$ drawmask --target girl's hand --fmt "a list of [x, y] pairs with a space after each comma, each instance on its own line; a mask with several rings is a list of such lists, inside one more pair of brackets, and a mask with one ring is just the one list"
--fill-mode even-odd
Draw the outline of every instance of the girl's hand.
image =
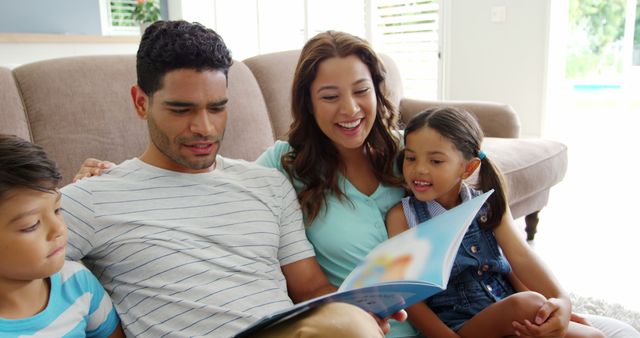
[[569, 300], [557, 298], [549, 298], [539, 309], [533, 322], [526, 320], [522, 323], [518, 322], [513, 322], [513, 326], [518, 336], [545, 337], [556, 337], [561, 338], [565, 336], [572, 315], [570, 311], [571, 306]]
[[92, 158], [87, 158], [82, 164], [78, 172], [74, 177], [73, 182], [76, 182], [84, 178], [94, 176], [99, 176], [106, 170], [116, 165], [109, 161], [104, 161]]

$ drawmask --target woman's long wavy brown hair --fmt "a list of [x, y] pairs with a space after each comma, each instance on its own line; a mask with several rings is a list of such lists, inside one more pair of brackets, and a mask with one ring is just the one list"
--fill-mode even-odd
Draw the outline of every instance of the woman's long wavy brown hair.
[[398, 114], [390, 101], [386, 98], [384, 86], [386, 71], [380, 59], [365, 40], [344, 32], [327, 31], [318, 34], [307, 42], [301, 52], [295, 72], [292, 90], [292, 113], [293, 121], [290, 127], [288, 141], [293, 150], [283, 155], [281, 160], [283, 166], [291, 178], [295, 178], [304, 184], [304, 188], [297, 194], [303, 212], [309, 225], [317, 217], [323, 205], [326, 205], [326, 193], [333, 193], [340, 199], [347, 198], [338, 183], [339, 173], [343, 163], [334, 144], [320, 129], [315, 120], [311, 98], [311, 85], [316, 76], [318, 68], [324, 60], [335, 57], [343, 58], [354, 54], [367, 66], [371, 74], [375, 90], [377, 109], [374, 124], [365, 141], [365, 150], [378, 180], [384, 184], [394, 186], [400, 186], [402, 180], [394, 174], [394, 160], [399, 150], [399, 138], [392, 132], [397, 130]]

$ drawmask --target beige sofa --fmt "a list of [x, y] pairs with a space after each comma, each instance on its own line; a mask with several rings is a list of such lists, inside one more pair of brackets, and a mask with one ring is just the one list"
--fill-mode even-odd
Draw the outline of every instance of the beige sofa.
[[[25, 65], [12, 69], [0, 68], [0, 133], [15, 134], [42, 145], [57, 162], [63, 174], [63, 185], [69, 182], [83, 160], [90, 156], [117, 162], [141, 154], [147, 142], [147, 130], [144, 122], [138, 119], [132, 107], [128, 89], [135, 81], [135, 57], [131, 55], [118, 56], [90, 56], [47, 60]], [[450, 104], [464, 107], [476, 115], [486, 135], [484, 149], [503, 171], [508, 184], [510, 205], [515, 218], [526, 216], [528, 234], [531, 239], [536, 230], [537, 214], [547, 203], [550, 188], [563, 179], [567, 165], [567, 150], [564, 144], [548, 140], [519, 138], [519, 119], [509, 105], [485, 102], [429, 102], [404, 98], [398, 69], [391, 59], [383, 57], [389, 73], [387, 86], [393, 103], [397, 105], [404, 121], [425, 108], [436, 105]], [[299, 51], [288, 51], [253, 57], [243, 61], [236, 61], [229, 72], [229, 119], [221, 154], [229, 157], [253, 160], [277, 139], [285, 139], [290, 121], [290, 86]]]

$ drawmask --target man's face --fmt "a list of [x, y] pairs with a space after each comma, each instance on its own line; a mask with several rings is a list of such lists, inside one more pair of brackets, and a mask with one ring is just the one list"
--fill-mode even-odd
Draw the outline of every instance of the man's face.
[[47, 278], [61, 269], [64, 262], [67, 239], [67, 229], [60, 211], [60, 195], [59, 191], [51, 192], [43, 192], [27, 188], [15, 188], [8, 191], [0, 200], [0, 284], [30, 282], [37, 279]]
[[200, 173], [214, 170], [215, 159], [223, 137], [227, 119], [227, 80], [225, 74], [218, 70], [197, 71], [192, 69], [179, 69], [167, 73], [164, 77], [162, 87], [150, 97], [145, 94], [137, 87], [132, 88], [132, 95], [139, 115], [147, 120], [151, 143], [140, 159], [147, 163], [164, 169], [188, 173]]

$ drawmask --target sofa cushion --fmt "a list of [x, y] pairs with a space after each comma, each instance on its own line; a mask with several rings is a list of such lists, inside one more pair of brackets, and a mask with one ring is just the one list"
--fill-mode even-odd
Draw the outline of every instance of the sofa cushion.
[[260, 55], [246, 59], [243, 62], [251, 71], [255, 77], [260, 87], [269, 113], [276, 139], [286, 140], [288, 131], [292, 120], [291, 113], [291, 92], [295, 68], [300, 54], [300, 50], [294, 50]]
[[0, 133], [7, 134], [12, 134], [27, 140], [31, 140], [29, 129], [24, 107], [12, 73], [10, 69], [0, 67]]
[[[509, 202], [514, 218], [520, 217], [541, 209], [547, 201], [548, 190], [563, 179], [567, 169], [568, 161], [567, 146], [556, 141], [541, 139], [515, 139], [486, 137], [483, 143], [483, 150], [487, 153], [487, 157], [493, 161], [502, 171], [507, 184]], [[539, 194], [542, 205], [537, 205], [532, 210], [531, 203], [536, 201], [529, 200]], [[526, 201], [528, 203], [520, 203]]]
[[255, 78], [247, 66], [241, 62], [235, 61], [229, 72], [229, 85], [228, 120], [224, 139], [219, 153], [227, 157], [254, 161], [263, 151], [275, 142], [274, 133], [260, 88]]
[[16, 80], [21, 90], [31, 128], [33, 141], [43, 146], [57, 163], [63, 175], [63, 185], [70, 181], [84, 159], [90, 157], [110, 160], [116, 163], [139, 154], [144, 150], [146, 143], [146, 128], [143, 121], [138, 118], [131, 102], [130, 87], [136, 81], [135, 70], [135, 61], [133, 56], [85, 56], [54, 59], [28, 64], [14, 69]]

